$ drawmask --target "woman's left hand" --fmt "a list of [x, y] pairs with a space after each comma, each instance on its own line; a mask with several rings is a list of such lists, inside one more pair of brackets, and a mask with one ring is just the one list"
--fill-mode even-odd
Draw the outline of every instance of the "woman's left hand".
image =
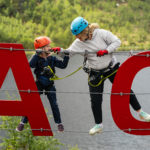
[[98, 57], [103, 56], [109, 53], [108, 52], [107, 50], [100, 50], [97, 52], [97, 56], [100, 56]]

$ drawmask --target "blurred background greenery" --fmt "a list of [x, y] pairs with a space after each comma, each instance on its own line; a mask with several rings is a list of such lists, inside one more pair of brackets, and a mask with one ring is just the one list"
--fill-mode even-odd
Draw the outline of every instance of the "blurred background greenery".
[[49, 36], [53, 42], [52, 46], [59, 46], [65, 48], [67, 48], [75, 38], [71, 34], [70, 29], [70, 25], [73, 19], [77, 17], [77, 16], [81, 16], [88, 20], [90, 23], [95, 22], [99, 23], [101, 28], [109, 30], [115, 34], [121, 39], [122, 43], [120, 50], [145, 50], [149, 49], [150, 45], [150, 35], [149, 37], [150, 29], [150, 0], [0, 0], [0, 42], [18, 43], [22, 43], [25, 48], [33, 48], [33, 42], [35, 37], [43, 35]]

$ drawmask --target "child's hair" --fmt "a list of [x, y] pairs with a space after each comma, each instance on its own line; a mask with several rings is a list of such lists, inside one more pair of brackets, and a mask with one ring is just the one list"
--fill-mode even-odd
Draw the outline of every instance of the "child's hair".
[[81, 33], [82, 34], [89, 34], [87, 33], [92, 34], [93, 34], [94, 30], [100, 28], [98, 23], [92, 23], [88, 25], [89, 26], [85, 28]]

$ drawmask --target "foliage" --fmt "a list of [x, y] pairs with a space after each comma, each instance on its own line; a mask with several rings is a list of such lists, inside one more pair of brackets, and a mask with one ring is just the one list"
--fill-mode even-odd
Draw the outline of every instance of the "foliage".
[[[20, 117], [10, 117], [4, 116], [0, 118], [0, 121], [3, 123], [0, 125], [0, 129], [6, 129], [7, 132], [5, 132], [6, 135], [0, 138], [2, 141], [2, 143], [0, 145], [0, 149], [3, 150], [60, 150], [62, 146], [63, 147], [66, 146], [58, 141], [60, 140], [58, 140], [53, 137], [33, 136], [28, 123], [26, 126], [26, 130], [25, 130], [21, 132], [16, 132], [15, 127], [16, 129], [16, 127], [20, 121]], [[67, 149], [72, 150], [79, 150], [77, 146], [73, 147], [70, 147]]]
[[46, 35], [50, 37], [53, 42], [53, 46], [58, 46], [66, 48], [71, 44], [74, 39], [70, 31], [70, 25], [73, 19], [78, 16], [82, 16], [90, 22], [95, 22], [99, 23], [100, 27], [111, 31], [119, 37], [122, 41], [122, 45], [120, 49], [124, 50], [137, 47], [136, 49], [149, 49], [150, 45], [150, 35], [149, 37], [150, 29], [150, 9], [149, 0], [106, 0], [44, 0], [0, 0], [0, 22], [1, 20], [0, 29], [0, 42], [8, 42], [13, 43], [15, 42], [19, 43], [23, 43], [25, 48], [33, 48], [33, 41], [36, 36]]
[[30, 21], [26, 22], [28, 23], [23, 23], [21, 19], [20, 20], [13, 18], [6, 17], [2, 16], [0, 16], [0, 23], [1, 21], [0, 28], [0, 36], [1, 42], [16, 43], [22, 43], [25, 47], [32, 48], [33, 48], [33, 41], [34, 37], [40, 34], [44, 35], [44, 29], [42, 25], [37, 25], [34, 23]]

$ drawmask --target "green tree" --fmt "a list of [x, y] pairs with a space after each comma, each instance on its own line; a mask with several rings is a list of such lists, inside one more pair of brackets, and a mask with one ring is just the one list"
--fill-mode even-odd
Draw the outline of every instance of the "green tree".
[[144, 47], [148, 49], [150, 44], [149, 45], [150, 37], [149, 35], [150, 31], [150, 9], [149, 0], [113, 0], [115, 1], [107, 0], [72, 0], [34, 0], [0, 0], [0, 20], [4, 20], [0, 25], [0, 42], [22, 42], [25, 48], [33, 48], [33, 41], [36, 36], [46, 35], [50, 37], [53, 41], [52, 45], [60, 46], [66, 48], [71, 44], [74, 39], [71, 33], [70, 29], [70, 25], [73, 19], [78, 16], [82, 16], [89, 21], [89, 23], [95, 22], [99, 23], [100, 27], [111, 31], [119, 37], [122, 41], [122, 45], [120, 49], [124, 49], [124, 47], [137, 46], [138, 44], [138, 50]]
[[0, 145], [0, 149], [3, 150], [59, 150], [64, 147], [65, 147], [69, 150], [79, 150], [77, 146], [73, 147], [67, 146], [59, 142], [59, 140], [51, 136], [46, 137], [44, 136], [33, 136], [31, 131], [30, 128], [29, 124], [26, 125], [26, 130], [25, 130], [21, 132], [16, 132], [16, 130], [15, 129], [18, 124], [19, 120], [20, 122], [20, 117], [14, 117], [2, 116], [4, 117], [0, 117], [0, 122], [1, 120], [2, 124], [0, 124], [0, 129], [6, 129], [5, 136], [0, 136], [0, 138], [2, 141]]

